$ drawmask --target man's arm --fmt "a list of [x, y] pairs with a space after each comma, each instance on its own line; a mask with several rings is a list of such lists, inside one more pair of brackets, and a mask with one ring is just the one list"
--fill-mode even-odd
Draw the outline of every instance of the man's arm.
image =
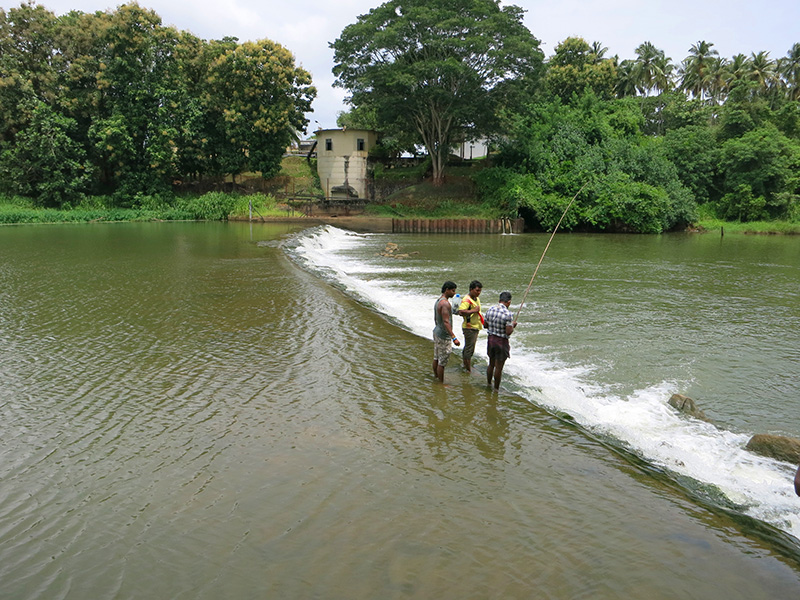
[[454, 345], [460, 345], [459, 341], [456, 337], [452, 329], [451, 322], [452, 305], [447, 300], [443, 299], [439, 304], [439, 308], [442, 318], [444, 327], [453, 341]]
[[[468, 296], [461, 304], [459, 307], [459, 315], [463, 317], [479, 312], [477, 304], [472, 301]], [[466, 308], [470, 306], [474, 308]]]
[[505, 330], [506, 334], [510, 336], [515, 331], [515, 327], [518, 325], [517, 321], [513, 321], [509, 324], [506, 324]]

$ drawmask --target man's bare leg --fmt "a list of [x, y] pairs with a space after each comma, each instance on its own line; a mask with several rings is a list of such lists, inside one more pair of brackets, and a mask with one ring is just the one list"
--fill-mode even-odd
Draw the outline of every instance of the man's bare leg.
[[499, 389], [502, 376], [502, 372], [504, 367], [505, 360], [497, 360], [495, 364], [494, 375], [494, 388]]

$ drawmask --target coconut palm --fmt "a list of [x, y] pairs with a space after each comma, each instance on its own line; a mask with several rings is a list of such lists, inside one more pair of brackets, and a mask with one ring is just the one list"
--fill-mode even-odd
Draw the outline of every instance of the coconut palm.
[[800, 99], [800, 43], [795, 43], [788, 52], [786, 57], [779, 60], [779, 73], [786, 85], [788, 96], [791, 100], [796, 100]]
[[713, 57], [718, 55], [718, 51], [713, 49], [713, 43], [709, 43], [705, 41], [698, 41], [696, 44], [692, 45], [689, 51], [689, 56], [685, 58], [679, 71], [681, 78], [680, 87], [693, 96], [701, 98], [709, 94], [708, 87], [708, 72]]
[[750, 68], [748, 56], [740, 53], [732, 57], [731, 61], [727, 64], [727, 78], [726, 85], [728, 92], [736, 84], [748, 80], [748, 76]]
[[755, 93], [768, 99], [772, 105], [782, 92], [783, 81], [779, 76], [776, 62], [769, 58], [769, 52], [765, 51], [756, 53], [752, 53], [750, 59], [748, 77], [750, 81], [756, 85]]
[[660, 91], [658, 92], [664, 92], [671, 88], [673, 83], [673, 74], [674, 66], [670, 57], [666, 57], [663, 51], [659, 49], [659, 56], [654, 62], [654, 87]]
[[609, 48], [602, 46], [602, 43], [598, 41], [594, 41], [590, 47], [590, 52], [591, 60], [592, 64], [597, 64], [604, 59]]
[[775, 83], [777, 78], [776, 65], [769, 57], [769, 52], [765, 51], [751, 54], [749, 73], [749, 79], [758, 84], [759, 89], [763, 92], [768, 91]]
[[708, 69], [706, 73], [705, 82], [712, 104], [719, 104], [723, 103], [727, 94], [729, 73], [728, 68], [729, 62], [726, 58], [717, 56], [709, 61]]
[[635, 50], [637, 57], [634, 68], [634, 72], [638, 89], [647, 96], [654, 89], [664, 92], [670, 84], [671, 80], [672, 65], [669, 58], [665, 56], [664, 51], [657, 48], [651, 43], [646, 41]]
[[637, 76], [635, 70], [636, 62], [625, 59], [618, 66], [618, 78], [615, 88], [615, 92], [618, 98], [633, 96], [637, 95]]

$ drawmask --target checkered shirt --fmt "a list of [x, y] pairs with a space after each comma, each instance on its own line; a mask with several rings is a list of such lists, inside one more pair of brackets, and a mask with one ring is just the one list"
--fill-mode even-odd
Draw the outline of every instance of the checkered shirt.
[[510, 337], [506, 333], [506, 326], [513, 324], [513, 315], [509, 309], [503, 304], [498, 304], [488, 309], [485, 315], [485, 321], [484, 325], [488, 334], [504, 338]]

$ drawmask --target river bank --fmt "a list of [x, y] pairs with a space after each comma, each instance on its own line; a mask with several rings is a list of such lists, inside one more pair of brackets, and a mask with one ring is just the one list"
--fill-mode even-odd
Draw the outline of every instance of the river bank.
[[[492, 221], [452, 210], [443, 212], [437, 208], [427, 210], [418, 210], [410, 214], [397, 216], [350, 210], [344, 212], [320, 211], [310, 217], [300, 212], [290, 213], [273, 202], [265, 202], [262, 197], [251, 220], [246, 199], [239, 201], [227, 216], [227, 220], [280, 223], [303, 223], [311, 225], [330, 224], [358, 232], [389, 233], [393, 232], [464, 233], [476, 230], [475, 221]], [[162, 206], [151, 208], [105, 208], [97, 206], [61, 209], [33, 207], [30, 202], [0, 197], [0, 225], [48, 223], [88, 223], [202, 220], [197, 210], [191, 211], [181, 208]], [[713, 219], [702, 219], [686, 229], [692, 233], [767, 235], [800, 235], [800, 223], [784, 221], [731, 222]], [[430, 225], [437, 221], [464, 222], [464, 225]], [[518, 233], [524, 231], [524, 226], [515, 226], [513, 232]], [[221, 220], [208, 216], [205, 220]]]

